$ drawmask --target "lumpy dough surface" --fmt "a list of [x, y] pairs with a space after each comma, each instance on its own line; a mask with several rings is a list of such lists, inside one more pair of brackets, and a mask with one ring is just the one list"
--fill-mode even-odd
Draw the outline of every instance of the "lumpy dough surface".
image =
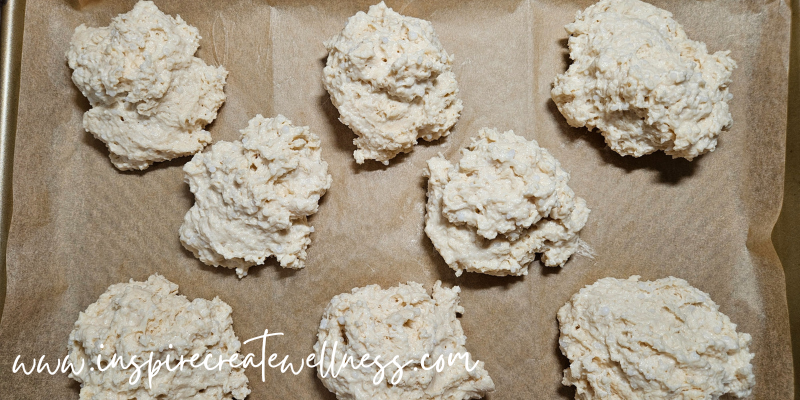
[[324, 71], [323, 83], [340, 115], [340, 120], [356, 134], [354, 158], [359, 165], [369, 158], [386, 164], [399, 153], [409, 152], [420, 138], [430, 141], [447, 135], [459, 117], [463, 107], [461, 100], [456, 97], [458, 90], [452, 67], [453, 57], [444, 50], [429, 21], [400, 15], [382, 3], [371, 6], [368, 13], [360, 12], [349, 19], [343, 31], [325, 43], [329, 53]]
[[[221, 369], [193, 368], [188, 362], [196, 354], [200, 361], [210, 355], [212, 361], [208, 365], [215, 366], [220, 358], [228, 360], [236, 353], [241, 362], [240, 343], [233, 330], [230, 306], [218, 298], [208, 300], [199, 298], [190, 302], [185, 296], [178, 294], [178, 286], [159, 275], [153, 275], [146, 281], [114, 284], [80, 315], [69, 337], [68, 351], [70, 360], [76, 368], [84, 364], [81, 372], [69, 376], [81, 383], [80, 400], [169, 399], [191, 399], [198, 400], [243, 399], [249, 394], [248, 381], [243, 368], [224, 364]], [[121, 358], [121, 365], [128, 366], [132, 361], [141, 366], [152, 354], [152, 361], [170, 362], [171, 372], [165, 366], [152, 376], [152, 386], [148, 382], [148, 368], [144, 367], [137, 382], [131, 385], [129, 380], [136, 368], [132, 366], [126, 369], [106, 365], [116, 356]], [[187, 361], [182, 370], [175, 368], [182, 356]], [[101, 372], [96, 364], [99, 356], [106, 371]]]
[[[494, 384], [484, 367], [484, 363], [471, 358], [465, 347], [466, 337], [456, 316], [464, 311], [459, 302], [460, 287], [445, 288], [437, 281], [430, 296], [421, 284], [410, 282], [383, 290], [377, 285], [368, 286], [335, 296], [325, 310], [318, 330], [318, 341], [313, 347], [318, 360], [325, 360], [318, 368], [318, 374], [324, 385], [340, 399], [372, 400], [409, 399], [469, 399], [482, 398], [486, 393], [494, 390]], [[328, 370], [330, 363], [335, 360], [335, 372], [345, 355], [359, 361], [368, 353], [368, 364], [378, 356], [381, 364], [387, 364], [396, 356], [401, 365], [408, 363], [403, 369], [402, 379], [392, 384], [388, 383], [398, 370], [398, 365], [389, 365], [384, 372], [384, 379], [377, 384], [372, 382], [379, 369], [376, 365], [355, 369], [348, 365], [335, 378]], [[441, 372], [430, 368], [443, 355], [446, 365]], [[461, 356], [451, 365], [447, 364], [448, 354], [457, 353]], [[471, 371], [467, 369], [463, 356], [467, 358]], [[419, 363], [426, 354], [424, 364], [427, 370]]]
[[732, 97], [728, 87], [736, 64], [724, 50], [708, 55], [706, 44], [688, 39], [683, 27], [673, 19], [671, 13], [638, 0], [604, 0], [578, 13], [574, 22], [564, 26], [570, 35], [568, 44], [572, 63], [566, 72], [556, 77], [551, 95], [558, 108], [572, 127], [597, 128], [603, 135], [608, 146], [619, 154], [637, 157], [660, 150], [676, 158], [692, 159], [715, 149], [719, 133], [732, 125], [728, 102]]
[[187, 24], [178, 16], [174, 18], [163, 13], [151, 1], [140, 1], [130, 12], [116, 16], [108, 27], [90, 28], [83, 25], [76, 28], [66, 55], [69, 66], [73, 69], [72, 80], [93, 107], [83, 115], [83, 124], [85, 129], [108, 146], [112, 163], [120, 170], [142, 170], [157, 162], [197, 153], [211, 142], [211, 135], [203, 128], [215, 119], [219, 108], [225, 100], [223, 89], [228, 72], [222, 67], [209, 66], [193, 55], [198, 48], [200, 36], [197, 29]]
[[717, 399], [728, 392], [739, 397], [749, 396], [755, 383], [751, 362], [754, 355], [749, 352], [750, 334], [736, 332], [736, 327], [727, 316], [718, 311], [718, 307], [707, 294], [691, 286], [684, 280], [672, 277], [651, 281], [640, 282], [637, 275], [626, 280], [611, 278], [604, 278], [576, 293], [558, 312], [560, 331], [559, 345], [562, 352], [570, 361], [570, 367], [564, 370], [563, 384], [577, 387], [576, 399]]
[[586, 223], [590, 211], [582, 198], [576, 196], [568, 185], [569, 175], [546, 149], [509, 131], [500, 134], [496, 129], [483, 128], [467, 149], [462, 150], [462, 159], [455, 166], [441, 156], [428, 160], [428, 198], [425, 231], [446, 262], [460, 275], [462, 271], [480, 272], [494, 275], [525, 275], [536, 253], [542, 253], [542, 262], [548, 266], [562, 266], [579, 247], [578, 233]]
[[305, 126], [294, 126], [291, 121], [281, 115], [268, 119], [258, 115], [241, 132], [241, 140], [232, 142], [218, 142], [205, 152], [197, 154], [184, 167], [186, 179], [195, 198], [195, 204], [186, 214], [180, 230], [181, 243], [203, 262], [210, 265], [234, 268], [240, 277], [246, 275], [249, 267], [262, 264], [267, 257], [275, 256], [282, 267], [303, 268], [313, 227], [307, 222], [307, 217], [317, 212], [319, 201], [331, 184], [327, 163], [321, 159], [320, 139]]

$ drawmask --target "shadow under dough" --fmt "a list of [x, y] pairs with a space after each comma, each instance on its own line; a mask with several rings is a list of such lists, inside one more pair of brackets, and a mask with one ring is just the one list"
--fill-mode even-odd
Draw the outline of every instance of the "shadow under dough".
[[599, 153], [603, 161], [629, 173], [641, 169], [653, 170], [659, 174], [657, 179], [659, 183], [675, 185], [685, 178], [692, 176], [696, 171], [702, 156], [696, 158], [692, 161], [681, 158], [674, 159], [662, 151], [658, 151], [638, 158], [619, 155], [607, 146], [601, 133], [597, 130], [591, 131], [585, 128], [574, 128], [568, 124], [552, 99], [548, 99], [548, 109], [559, 123], [560, 132], [567, 137], [569, 141], [583, 140]]
[[[560, 372], [570, 367], [570, 361], [561, 351], [559, 347], [558, 341], [558, 337], [556, 337], [555, 344], [553, 347], [555, 353], [559, 361], [560, 367]], [[574, 399], [576, 394], [576, 388], [573, 386], [562, 386], [558, 390], [559, 396], [566, 399]]]

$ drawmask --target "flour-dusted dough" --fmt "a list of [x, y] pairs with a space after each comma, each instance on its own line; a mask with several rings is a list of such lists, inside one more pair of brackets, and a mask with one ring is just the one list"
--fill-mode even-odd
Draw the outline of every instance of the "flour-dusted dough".
[[142, 170], [157, 162], [197, 153], [211, 141], [211, 135], [202, 128], [215, 119], [219, 108], [225, 99], [223, 89], [228, 72], [224, 68], [209, 66], [193, 55], [198, 48], [200, 37], [196, 28], [188, 25], [178, 16], [174, 18], [163, 13], [151, 1], [140, 1], [130, 12], [116, 16], [108, 27], [90, 28], [83, 25], [76, 28], [66, 55], [69, 65], [73, 69], [72, 80], [93, 107], [83, 115], [84, 128], [107, 145], [112, 163], [120, 170]]
[[561, 334], [559, 342], [562, 353], [571, 361], [570, 367], [564, 370], [563, 384], [577, 386], [576, 399], [716, 399], [726, 393], [741, 397], [749, 396], [755, 381], [750, 361], [753, 357], [748, 348], [752, 338], [748, 333], [736, 333], [736, 327], [727, 316], [718, 311], [718, 307], [707, 294], [691, 286], [684, 280], [671, 277], [654, 281], [640, 282], [637, 275], [625, 280], [606, 278], [580, 290], [558, 312]]
[[429, 178], [425, 231], [438, 251], [458, 276], [465, 270], [495, 275], [527, 275], [529, 262], [533, 261], [536, 253], [542, 253], [542, 262], [548, 266], [562, 266], [579, 247], [578, 233], [586, 223], [590, 211], [582, 198], [576, 196], [567, 185], [569, 174], [562, 169], [559, 162], [545, 149], [509, 131], [501, 134], [496, 129], [482, 128], [468, 149], [462, 150], [462, 159], [454, 166], [442, 156], [429, 159], [426, 174]]
[[557, 76], [551, 93], [554, 101], [571, 126], [599, 129], [610, 148], [622, 155], [640, 156], [661, 150], [675, 158], [681, 157], [689, 160], [715, 149], [719, 133], [732, 125], [728, 102], [732, 97], [728, 90], [731, 74], [736, 64], [728, 55], [728, 50], [709, 55], [705, 44], [688, 39], [683, 27], [674, 20], [671, 13], [638, 0], [604, 0], [578, 13], [575, 21], [565, 27], [570, 36], [569, 41], [570, 56], [573, 62], [565, 74]]
[[329, 53], [324, 71], [323, 83], [340, 114], [340, 121], [351, 128], [357, 136], [353, 143], [359, 148], [354, 152], [355, 161], [360, 164], [367, 158], [386, 163], [400, 153], [410, 152], [419, 138], [431, 141], [447, 135], [459, 117], [463, 107], [461, 100], [456, 97], [458, 90], [452, 67], [453, 56], [446, 53], [438, 39], [430, 22], [398, 14], [382, 2], [369, 8], [369, 13], [359, 12], [350, 19], [341, 34], [324, 43]]
[[[251, 392], [247, 387], [248, 380], [242, 367], [232, 368], [226, 363], [221, 369], [193, 368], [188, 362], [195, 354], [199, 355], [197, 364], [210, 354], [209, 366], [216, 366], [220, 356], [227, 361], [236, 353], [240, 363], [243, 359], [240, 353], [240, 343], [232, 328], [231, 307], [218, 298], [208, 300], [199, 298], [189, 302], [184, 295], [178, 295], [178, 286], [159, 275], [153, 275], [146, 281], [114, 284], [80, 315], [69, 338], [68, 350], [70, 360], [77, 369], [84, 362], [84, 369], [78, 374], [69, 376], [81, 383], [80, 398], [84, 400], [165, 399], [193, 399], [200, 400], [243, 399]], [[141, 365], [152, 354], [153, 361], [170, 361], [170, 368], [175, 369], [182, 355], [187, 362], [181, 370], [170, 371], [164, 366], [152, 377], [152, 388], [148, 382], [148, 371], [145, 365], [137, 384], [129, 385], [129, 379], [136, 369], [110, 368], [101, 373], [98, 369], [97, 360], [99, 355], [103, 364], [110, 362], [115, 355], [122, 358], [122, 362], [126, 367], [136, 355], [135, 363]]]
[[245, 276], [249, 267], [262, 264], [267, 257], [275, 256], [282, 267], [303, 269], [312, 229], [306, 218], [317, 212], [319, 200], [332, 185], [327, 163], [321, 159], [320, 140], [308, 127], [293, 126], [291, 121], [281, 115], [269, 120], [257, 114], [241, 132], [241, 141], [216, 143], [206, 152], [197, 154], [184, 167], [186, 178], [196, 202], [186, 215], [180, 230], [181, 243], [203, 262], [210, 265], [235, 268], [239, 277]]
[[[422, 368], [419, 362], [427, 354], [424, 365], [429, 368], [442, 354], [446, 360], [449, 354], [456, 353], [468, 356], [470, 368], [476, 362], [465, 348], [466, 337], [456, 316], [465, 310], [459, 303], [460, 288], [456, 286], [451, 289], [442, 287], [437, 281], [430, 296], [420, 283], [410, 282], [383, 290], [377, 285], [371, 285], [334, 296], [323, 314], [314, 350], [318, 360], [325, 360], [318, 368], [318, 374], [324, 385], [340, 399], [371, 400], [416, 399], [444, 399], [455, 400], [481, 398], [496, 387], [480, 361], [472, 371], [467, 371], [463, 358], [457, 358], [455, 363], [439, 372]], [[404, 368], [402, 378], [397, 384], [387, 384], [398, 369], [394, 366], [386, 367], [384, 380], [375, 386], [373, 379], [378, 371], [376, 366], [357, 369], [346, 367], [335, 378], [330, 374], [321, 376], [331, 363], [334, 343], [337, 347], [335, 358], [337, 369], [344, 354], [352, 357], [358, 362], [367, 352], [373, 361], [377, 355], [381, 363], [387, 363], [396, 355], [401, 364], [414, 361]], [[326, 351], [321, 355], [324, 342]]]

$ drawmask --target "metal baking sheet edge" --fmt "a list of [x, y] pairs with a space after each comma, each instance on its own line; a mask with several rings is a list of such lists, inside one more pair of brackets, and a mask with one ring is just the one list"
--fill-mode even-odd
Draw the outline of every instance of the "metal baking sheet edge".
[[794, 364], [794, 376], [795, 398], [800, 400], [800, 0], [792, 0], [790, 4], [792, 17], [789, 74], [789, 94], [788, 103], [786, 157], [783, 206], [772, 235], [772, 240], [784, 269], [786, 282], [787, 299], [792, 338], [792, 349]]
[[2, 310], [5, 302], [7, 277], [6, 262], [6, 252], [12, 209], [12, 179], [13, 157], [17, 120], [19, 93], [19, 88], [24, 20], [25, 0], [0, 0], [0, 70], [0, 321], [2, 321]]

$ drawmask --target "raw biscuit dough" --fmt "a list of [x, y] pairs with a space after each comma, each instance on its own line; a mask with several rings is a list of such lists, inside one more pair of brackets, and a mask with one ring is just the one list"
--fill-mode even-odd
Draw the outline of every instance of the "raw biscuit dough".
[[[419, 361], [427, 354], [424, 365], [427, 369], [442, 355], [457, 353], [468, 356], [470, 368], [476, 362], [465, 349], [466, 337], [456, 316], [464, 311], [459, 304], [460, 287], [445, 288], [437, 281], [430, 296], [420, 283], [411, 282], [383, 290], [377, 285], [368, 286], [335, 296], [325, 310], [318, 330], [318, 341], [313, 347], [318, 360], [325, 360], [318, 368], [318, 374], [324, 385], [340, 399], [373, 400], [408, 399], [467, 399], [482, 398], [486, 393], [494, 390], [494, 384], [480, 360], [471, 372], [466, 369], [463, 358], [456, 358], [452, 366], [446, 366], [442, 372], [421, 368]], [[344, 354], [351, 356], [358, 362], [367, 352], [373, 361], [377, 355], [381, 363], [387, 363], [397, 355], [400, 363], [414, 361], [404, 368], [402, 378], [397, 384], [387, 384], [397, 370], [397, 366], [386, 367], [384, 380], [376, 385], [372, 382], [379, 367], [359, 368], [345, 367], [335, 379], [330, 373], [322, 376], [332, 361], [334, 342], [337, 347], [334, 364], [337, 369]], [[325, 354], [321, 354], [325, 342]]]
[[430, 22], [398, 14], [382, 2], [369, 8], [369, 13], [359, 12], [350, 19], [341, 33], [324, 44], [329, 53], [324, 71], [323, 83], [340, 115], [340, 121], [352, 129], [357, 136], [353, 143], [359, 148], [353, 154], [358, 165], [367, 158], [386, 163], [400, 153], [410, 152], [419, 138], [431, 141], [447, 135], [459, 117], [463, 107], [460, 99], [456, 98], [458, 90], [452, 67], [453, 56], [446, 53], [438, 39]]
[[637, 275], [625, 280], [606, 278], [580, 290], [558, 312], [561, 336], [559, 342], [562, 353], [572, 362], [564, 372], [563, 384], [577, 386], [576, 399], [716, 399], [727, 393], [740, 397], [749, 396], [755, 383], [751, 363], [754, 354], [749, 352], [750, 334], [736, 332], [736, 327], [727, 316], [718, 311], [718, 307], [707, 294], [691, 286], [684, 280], [671, 277], [654, 281], [640, 282]]
[[551, 94], [554, 101], [571, 126], [597, 128], [603, 135], [608, 146], [619, 154], [637, 157], [660, 150], [676, 158], [681, 157], [689, 160], [715, 149], [719, 133], [730, 128], [732, 121], [727, 101], [733, 98], [728, 89], [732, 71], [737, 65], [728, 55], [730, 51], [719, 51], [709, 56], [705, 44], [688, 39], [683, 27], [674, 20], [671, 13], [638, 0], [604, 0], [578, 13], [574, 22], [565, 26], [569, 35], [570, 57], [573, 61], [566, 73], [557, 76]]
[[312, 228], [306, 218], [317, 212], [319, 200], [331, 185], [331, 177], [327, 171], [327, 163], [321, 159], [320, 140], [308, 127], [298, 127], [281, 114], [271, 120], [257, 114], [241, 132], [241, 141], [216, 143], [206, 152], [197, 154], [183, 168], [196, 202], [186, 215], [180, 230], [181, 243], [203, 262], [210, 265], [235, 268], [239, 277], [245, 276], [249, 267], [262, 264], [267, 257], [275, 256], [282, 267], [303, 269]]
[[197, 153], [211, 142], [211, 135], [202, 128], [215, 119], [219, 108], [225, 99], [223, 89], [228, 72], [224, 68], [209, 66], [193, 55], [198, 48], [200, 37], [196, 28], [188, 25], [178, 16], [174, 18], [163, 13], [151, 1], [140, 1], [130, 12], [116, 16], [108, 27], [90, 28], [83, 25], [76, 28], [66, 55], [69, 65], [73, 69], [72, 80], [93, 107], [83, 115], [84, 128], [107, 145], [112, 163], [120, 170], [142, 170], [157, 162]]
[[468, 149], [462, 150], [462, 159], [454, 166], [441, 156], [428, 160], [428, 196], [425, 231], [440, 254], [458, 277], [464, 270], [495, 275], [526, 275], [529, 263], [534, 260], [536, 253], [542, 253], [542, 262], [548, 266], [562, 266], [581, 244], [577, 234], [585, 225], [590, 211], [582, 198], [576, 196], [567, 185], [569, 174], [562, 169], [559, 162], [545, 149], [509, 131], [500, 134], [496, 129], [482, 128]]
[[[114, 284], [80, 315], [69, 338], [69, 360], [77, 368], [84, 364], [83, 370], [78, 375], [70, 374], [71, 378], [81, 383], [80, 400], [116, 399], [193, 399], [200, 400], [243, 399], [251, 392], [247, 387], [248, 380], [242, 367], [232, 368], [229, 363], [218, 369], [194, 368], [187, 362], [181, 370], [176, 369], [182, 355], [188, 362], [197, 353], [199, 362], [208, 355], [212, 355], [208, 365], [215, 366], [220, 356], [227, 361], [236, 353], [241, 363], [240, 343], [232, 328], [231, 307], [218, 298], [208, 300], [199, 298], [189, 302], [184, 295], [179, 295], [177, 285], [157, 274], [149, 277], [147, 281]], [[152, 360], [165, 362], [169, 356], [171, 372], [164, 366], [152, 377], [152, 388], [148, 382], [148, 371], [146, 365], [137, 383], [130, 386], [129, 379], [135, 370], [134, 365], [127, 369], [115, 367], [99, 372], [97, 362], [99, 355], [104, 365], [115, 355], [122, 358], [122, 364], [129, 365], [134, 355], [136, 364], [141, 365], [152, 354]]]

